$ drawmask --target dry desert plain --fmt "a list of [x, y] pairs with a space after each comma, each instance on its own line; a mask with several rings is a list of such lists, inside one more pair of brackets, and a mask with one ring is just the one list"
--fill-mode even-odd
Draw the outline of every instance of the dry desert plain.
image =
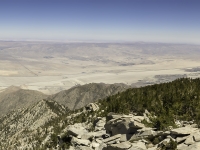
[[175, 44], [155, 43], [145, 43], [141, 42], [133, 43], [66, 43], [46, 42], [0, 41], [0, 91], [2, 91], [6, 88], [12, 85], [19, 86], [24, 89], [31, 89], [40, 91], [46, 94], [53, 94], [62, 90], [67, 89], [80, 84], [80, 85], [94, 82], [95, 83], [103, 82], [106, 83], [123, 83], [138, 87], [156, 83], [167, 82], [182, 77], [191, 77], [193, 78], [200, 77], [200, 45]]

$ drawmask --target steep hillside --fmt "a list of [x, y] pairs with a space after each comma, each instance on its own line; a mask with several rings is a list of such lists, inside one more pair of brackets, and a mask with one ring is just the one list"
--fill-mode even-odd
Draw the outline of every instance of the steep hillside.
[[157, 119], [153, 120], [153, 124], [152, 126], [157, 128], [162, 129], [170, 125], [174, 125], [174, 120], [177, 119], [190, 121], [195, 120], [196, 123], [200, 125], [200, 78], [195, 79], [185, 78], [181, 78], [183, 79], [178, 79], [172, 82], [153, 85], [139, 88], [135, 88], [129, 89], [121, 93], [111, 96], [100, 102], [102, 104], [100, 108], [105, 110], [105, 116], [107, 112], [123, 113], [127, 114], [131, 112], [136, 112], [141, 115], [146, 109], [157, 116]]
[[0, 116], [4, 115], [9, 112], [16, 109], [22, 108], [26, 108], [31, 105], [47, 97], [48, 96], [42, 93], [37, 91], [29, 90], [20, 89], [19, 87], [11, 86], [0, 93]]
[[[200, 126], [200, 79], [181, 78], [171, 82], [154, 85], [138, 88], [132, 88], [87, 105], [83, 108], [71, 111], [64, 106], [59, 104], [55, 101], [43, 100], [25, 109], [21, 109], [10, 113], [0, 119], [0, 149], [35, 149], [39, 150], [54, 149], [65, 149], [69, 148], [73, 150], [117, 150], [130, 150], [134, 149], [147, 150], [185, 150], [192, 149], [196, 150], [200, 149], [200, 131], [198, 127]], [[77, 95], [82, 93], [76, 93]]]
[[[38, 141], [37, 137], [39, 136], [41, 141], [43, 136], [46, 137], [46, 135], [38, 135], [39, 130], [43, 129], [41, 127], [48, 123], [54, 119], [67, 113], [68, 112], [66, 108], [53, 101], [50, 101], [42, 100], [36, 103], [37, 104], [32, 105], [25, 109], [19, 109], [11, 112], [4, 116], [4, 117], [0, 118], [1, 125], [0, 126], [0, 136], [1, 134], [0, 141], [0, 147], [1, 150], [3, 146], [5, 150], [6, 149], [11, 149], [14, 147], [8, 147], [16, 145], [20, 147], [20, 145], [22, 145], [21, 149], [23, 149], [23, 144], [28, 145], [28, 140], [31, 141], [36, 141], [36, 143], [31, 143], [31, 146], [37, 148]], [[13, 141], [11, 145], [6, 145], [11, 141]]]
[[47, 99], [56, 101], [66, 106], [71, 110], [78, 109], [82, 107], [83, 107], [89, 103], [102, 99], [108, 96], [113, 95], [117, 93], [125, 90], [130, 87], [126, 85], [121, 83], [119, 84], [113, 84], [95, 83], [91, 83], [85, 85], [74, 87], [68, 90], [62, 91], [56, 94], [49, 97], [49, 98]]

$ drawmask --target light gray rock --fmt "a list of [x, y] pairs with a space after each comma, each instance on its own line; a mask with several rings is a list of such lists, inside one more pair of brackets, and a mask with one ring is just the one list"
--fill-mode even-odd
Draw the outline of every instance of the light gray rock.
[[138, 134], [133, 134], [133, 135], [130, 139], [129, 141], [133, 142], [131, 141], [137, 141], [143, 139], [143, 137]]
[[117, 134], [117, 135], [104, 139], [103, 142], [107, 144], [111, 144], [119, 142], [121, 137], [121, 134]]
[[166, 135], [163, 131], [154, 131], [151, 129], [143, 130], [142, 128], [139, 133], [135, 134], [133, 134], [133, 135], [130, 139], [130, 141], [137, 141], [141, 139], [146, 139], [144, 138], [149, 139], [150, 139], [150, 140], [154, 138], [155, 137], [162, 136], [163, 135], [167, 136]]
[[122, 118], [121, 117], [122, 115], [111, 112], [107, 114], [106, 119], [108, 121], [114, 119]]
[[95, 111], [99, 110], [99, 106], [95, 103], [89, 103], [86, 107], [86, 109], [91, 111]]
[[144, 121], [145, 117], [143, 116], [132, 116], [131, 118], [135, 121], [140, 122], [141, 123], [143, 119]]
[[154, 147], [148, 148], [148, 150], [157, 150], [157, 147], [155, 145]]
[[195, 143], [193, 136], [194, 135], [191, 135], [188, 137], [187, 138], [184, 143], [184, 144], [189, 145], [193, 144], [194, 143]]
[[148, 143], [150, 144], [146, 144], [147, 149], [149, 149], [155, 147], [152, 143]]
[[185, 136], [183, 137], [178, 137], [176, 138], [176, 142], [179, 143], [184, 141], [190, 136]]
[[166, 147], [170, 142], [170, 138], [167, 138], [165, 139], [159, 143], [157, 147], [160, 148], [164, 147], [165, 146]]
[[133, 117], [129, 116], [121, 116], [120, 118], [114, 119], [109, 120], [105, 125], [105, 127], [106, 131], [112, 135], [121, 134], [134, 134], [137, 130], [138, 129], [144, 128], [145, 127], [144, 124], [141, 123], [135, 120], [134, 119]]
[[74, 150], [76, 149], [72, 146], [70, 146], [68, 150]]
[[96, 148], [100, 146], [100, 144], [96, 142], [93, 141], [91, 144], [92, 148]]
[[82, 135], [87, 133], [89, 132], [85, 129], [86, 128], [81, 125], [83, 124], [75, 124], [73, 125], [69, 125], [67, 128], [67, 132], [68, 134], [76, 137], [79, 136], [81, 137]]
[[189, 146], [188, 146], [184, 144], [183, 143], [178, 145], [177, 148], [179, 150], [200, 150], [200, 142], [197, 142], [193, 144]]
[[92, 135], [96, 138], [101, 138], [106, 135], [106, 130], [100, 130], [102, 131], [91, 132]]
[[178, 120], [176, 120], [175, 123], [177, 127], [182, 127], [182, 123]]
[[95, 139], [96, 142], [100, 144], [103, 143], [103, 140]]
[[151, 123], [150, 118], [149, 120], [149, 116], [151, 116], [151, 114], [147, 111], [149, 110], [145, 110], [145, 112], [143, 114], [145, 120], [149, 123]]
[[102, 143], [98, 146], [100, 147], [96, 147], [95, 150], [104, 150], [102, 149], [108, 146], [104, 143]]
[[196, 124], [191, 124], [190, 126], [193, 128], [198, 128], [198, 125]]
[[141, 133], [140, 132], [140, 136], [145, 137], [147, 138], [152, 137], [155, 135], [157, 135], [157, 133], [155, 131], [151, 130], [147, 130], [145, 131]]
[[72, 145], [80, 145], [89, 146], [90, 145], [90, 141], [89, 140], [79, 139], [75, 137], [74, 138], [73, 136], [71, 141]]
[[200, 150], [200, 142], [197, 142], [189, 146], [187, 150]]
[[170, 135], [170, 131], [165, 131], [164, 134], [166, 135]]
[[130, 147], [128, 150], [146, 150], [147, 149], [145, 145], [145, 143], [139, 141], [137, 142], [132, 143], [131, 149]]
[[126, 141], [127, 142], [117, 143], [119, 144], [114, 144], [110, 145], [103, 149], [104, 150], [125, 150], [129, 149], [132, 145], [130, 142]]
[[186, 126], [188, 127], [183, 127], [174, 129], [170, 131], [172, 133], [170, 134], [177, 135], [190, 135], [190, 134], [198, 131], [198, 128], [194, 128], [190, 127]]
[[129, 140], [132, 136], [132, 134], [122, 134], [120, 138], [120, 142], [124, 142]]
[[93, 138], [94, 136], [94, 132], [91, 132], [81, 135], [81, 139], [85, 139], [88, 140]]
[[74, 148], [76, 149], [74, 150], [92, 150], [92, 148], [85, 146], [79, 146]]
[[177, 150], [188, 150], [188, 145], [186, 145], [183, 143], [178, 145], [177, 146]]
[[105, 117], [100, 119], [96, 122], [95, 129], [95, 131], [98, 131], [106, 129], [104, 127], [106, 123], [106, 118]]
[[194, 139], [196, 142], [200, 142], [200, 132], [195, 133], [193, 134], [194, 138]]

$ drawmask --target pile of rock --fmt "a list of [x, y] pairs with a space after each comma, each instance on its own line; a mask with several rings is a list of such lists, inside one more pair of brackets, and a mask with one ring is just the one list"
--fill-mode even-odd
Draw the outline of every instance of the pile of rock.
[[155, 128], [150, 128], [146, 127], [142, 122], [144, 120], [149, 121], [148, 115], [145, 115], [149, 112], [145, 112], [143, 116], [138, 116], [131, 114], [125, 115], [110, 113], [107, 116], [107, 118], [103, 117], [104, 118], [98, 117], [94, 122], [94, 131], [89, 132], [89, 127], [85, 124], [78, 123], [67, 127], [66, 131], [68, 135], [71, 139], [70, 144], [71, 142], [70, 150], [152, 150], [171, 149], [176, 148], [179, 150], [196, 150], [200, 149], [200, 132], [196, 125], [191, 122], [181, 122], [180, 127], [175, 129], [173, 129], [166, 131], [159, 131]]

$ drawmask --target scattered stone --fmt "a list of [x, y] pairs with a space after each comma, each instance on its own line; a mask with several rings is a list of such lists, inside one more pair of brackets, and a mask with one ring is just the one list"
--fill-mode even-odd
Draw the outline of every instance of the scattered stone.
[[120, 138], [120, 142], [124, 142], [129, 140], [132, 136], [132, 134], [122, 134]]
[[86, 110], [95, 111], [99, 110], [99, 106], [95, 103], [90, 103], [86, 106]]
[[75, 137], [80, 136], [84, 134], [89, 132], [85, 129], [85, 128], [81, 126], [77, 127], [73, 126], [69, 126], [67, 132], [69, 135], [75, 136], [77, 136]]
[[118, 134], [116, 135], [103, 140], [104, 143], [108, 144], [112, 144], [116, 143], [120, 141], [121, 134]]
[[174, 135], [180, 136], [181, 135], [190, 135], [190, 134], [198, 131], [198, 128], [184, 127], [180, 127], [182, 128], [178, 128], [171, 130], [171, 134]]
[[189, 135], [191, 136], [188, 136], [184, 143], [184, 144], [189, 145], [190, 145], [194, 143], [195, 143], [193, 136], [194, 135]]
[[[187, 150], [200, 150], [200, 142], [197, 142], [189, 146]], [[186, 150], [186, 149], [185, 148], [185, 150]]]
[[79, 139], [75, 137], [74, 138], [73, 136], [71, 141], [72, 145], [80, 145], [89, 146], [90, 142], [89, 140]]
[[132, 147], [128, 149], [131, 150], [146, 150], [147, 149], [145, 145], [145, 143], [138, 141], [139, 142], [131, 143], [132, 145]]
[[190, 136], [185, 136], [183, 137], [178, 137], [176, 138], [176, 142], [179, 143], [184, 141]]
[[110, 145], [105, 148], [102, 149], [105, 150], [125, 150], [129, 149], [132, 145], [130, 142], [126, 141], [127, 142], [123, 142], [118, 144], [114, 144]]
[[196, 132], [198, 133], [194, 133], [193, 135], [195, 142], [200, 142], [200, 132]]
[[183, 143], [181, 144], [180, 144], [177, 146], [177, 150], [188, 150], [188, 145], [187, 145]]
[[[123, 115], [119, 116], [119, 115], [115, 118], [117, 119], [112, 119], [108, 121], [105, 125], [106, 132], [107, 130], [111, 135], [122, 134], [134, 134], [137, 130], [138, 129], [142, 129], [144, 126], [145, 128], [144, 124], [141, 123], [137, 121], [133, 118], [130, 117], [132, 116], [121, 116]], [[141, 117], [136, 117], [136, 119], [140, 120], [141, 119], [137, 119]]]

